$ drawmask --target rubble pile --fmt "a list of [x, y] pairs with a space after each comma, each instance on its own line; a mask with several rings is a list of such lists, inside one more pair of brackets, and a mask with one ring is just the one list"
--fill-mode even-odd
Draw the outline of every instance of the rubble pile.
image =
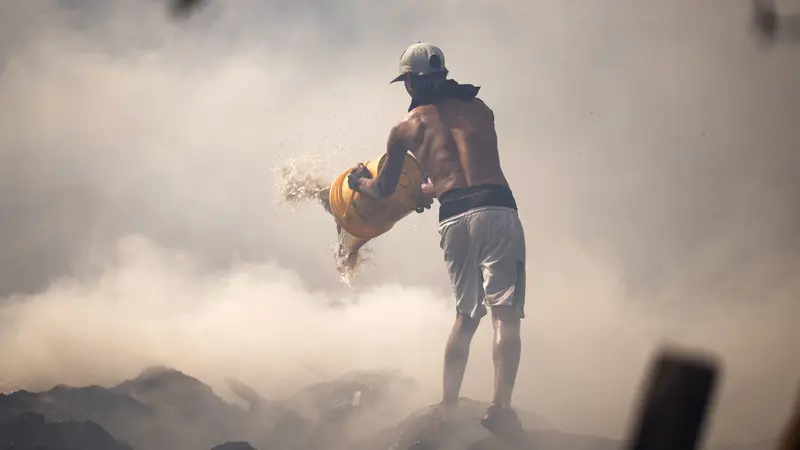
[[[269, 401], [263, 398], [251, 387], [236, 379], [227, 379], [230, 390], [248, 405], [244, 407], [224, 401], [211, 387], [192, 377], [174, 369], [163, 367], [150, 367], [134, 378], [112, 387], [91, 386], [75, 387], [60, 385], [43, 392], [17, 391], [0, 396], [0, 417], [5, 417], [8, 424], [0, 433], [0, 443], [8, 442], [26, 430], [21, 424], [27, 414], [35, 413], [44, 426], [68, 427], [73, 422], [88, 423], [138, 450], [170, 448], [175, 449], [244, 448], [245, 444], [260, 449], [335, 450], [348, 448], [349, 443], [367, 437], [370, 429], [377, 429], [399, 420], [402, 414], [412, 411], [414, 394], [418, 389], [415, 381], [392, 373], [350, 373], [338, 379], [309, 386], [280, 401]], [[20, 450], [22, 446], [8, 447]]]
[[31, 450], [35, 449], [60, 450], [132, 450], [131, 446], [124, 442], [117, 440], [97, 424], [92, 422], [71, 420], [55, 422], [46, 422], [44, 415], [36, 413], [24, 413], [15, 415], [11, 415], [0, 418], [0, 450]]
[[523, 448], [509, 444], [493, 436], [480, 425], [480, 420], [484, 414], [488, 404], [462, 397], [459, 406], [459, 413], [455, 420], [455, 427], [447, 435], [446, 440], [439, 440], [438, 423], [438, 412], [435, 405], [420, 409], [394, 426], [374, 434], [371, 439], [360, 442], [349, 450], [372, 450], [376, 449], [403, 450], [524, 450], [545, 448], [559, 450], [617, 450], [621, 448], [620, 442], [598, 437], [566, 434], [555, 429], [551, 423], [544, 418], [536, 415], [519, 412], [520, 420], [530, 436], [530, 445]]
[[[389, 372], [373, 373], [355, 372], [334, 380], [311, 385], [279, 401], [264, 399], [251, 387], [236, 379], [227, 380], [230, 391], [247, 403], [245, 407], [226, 402], [204, 383], [179, 371], [164, 367], [146, 368], [138, 377], [112, 387], [91, 386], [83, 387], [56, 386], [45, 392], [18, 391], [0, 395], [0, 450], [146, 450], [155, 449], [194, 450], [419, 450], [524, 450], [499, 440], [482, 428], [479, 421], [488, 405], [463, 397], [455, 427], [444, 442], [436, 442], [435, 409], [431, 406], [420, 408], [419, 387], [414, 380]], [[520, 412], [520, 419], [530, 434], [533, 447], [551, 450], [615, 450], [623, 447], [620, 442], [600, 437], [569, 434], [559, 431], [543, 417]]]

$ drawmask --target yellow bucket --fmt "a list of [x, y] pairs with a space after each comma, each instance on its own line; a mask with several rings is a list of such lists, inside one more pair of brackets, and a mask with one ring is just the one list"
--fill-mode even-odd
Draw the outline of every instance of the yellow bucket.
[[[423, 171], [417, 160], [411, 154], [406, 153], [403, 168], [395, 192], [387, 198], [377, 199], [365, 194], [355, 192], [349, 188], [347, 181], [350, 169], [344, 172], [335, 179], [330, 188], [329, 201], [331, 212], [339, 226], [345, 231], [354, 237], [365, 241], [376, 237], [388, 231], [400, 220], [415, 210], [422, 201], [421, 185], [423, 181]], [[365, 164], [374, 178], [379, 172], [385, 160], [386, 154]]]

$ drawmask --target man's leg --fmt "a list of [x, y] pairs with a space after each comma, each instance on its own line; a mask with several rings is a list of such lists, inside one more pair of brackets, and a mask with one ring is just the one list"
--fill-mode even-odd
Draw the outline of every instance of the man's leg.
[[511, 408], [511, 400], [520, 360], [521, 348], [520, 327], [521, 319], [525, 317], [524, 309], [525, 301], [525, 244], [524, 233], [516, 211], [508, 209], [492, 209], [483, 211], [479, 220], [475, 220], [476, 236], [485, 236], [480, 259], [483, 272], [485, 298], [484, 303], [491, 308], [494, 335], [493, 340], [493, 360], [495, 373], [493, 402], [482, 421], [483, 426], [496, 435], [516, 439], [524, 434], [517, 415]]
[[519, 365], [521, 352], [520, 321], [519, 313], [514, 307], [506, 306], [494, 306], [492, 310], [492, 319], [494, 331], [493, 344], [493, 359], [495, 375], [494, 384], [494, 392], [492, 405], [500, 408], [507, 409], [511, 408], [511, 400]]
[[484, 296], [482, 285], [482, 277], [477, 254], [478, 247], [472, 245], [469, 227], [470, 213], [457, 216], [440, 224], [441, 244], [453, 289], [456, 305], [456, 318], [445, 348], [443, 379], [442, 419], [447, 422], [453, 419], [469, 355], [471, 341], [486, 310], [481, 301]]
[[523, 429], [516, 413], [511, 407], [511, 400], [519, 365], [521, 350], [520, 325], [521, 319], [520, 310], [514, 306], [492, 306], [492, 318], [494, 330], [493, 345], [493, 358], [495, 374], [493, 400], [480, 424], [492, 433], [505, 439], [521, 442], [526, 442], [527, 434]]
[[470, 344], [480, 322], [480, 318], [473, 319], [469, 315], [458, 313], [446, 345], [445, 354], [443, 384], [443, 392], [444, 420], [451, 420], [458, 404], [459, 395], [469, 356]]

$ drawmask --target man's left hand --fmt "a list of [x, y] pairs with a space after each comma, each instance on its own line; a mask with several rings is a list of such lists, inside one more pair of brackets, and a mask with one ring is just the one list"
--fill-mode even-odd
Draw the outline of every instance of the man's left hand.
[[432, 204], [435, 197], [435, 190], [432, 184], [428, 181], [421, 185], [421, 192], [422, 194], [420, 204], [414, 209], [418, 213], [423, 213], [426, 209], [430, 209]]

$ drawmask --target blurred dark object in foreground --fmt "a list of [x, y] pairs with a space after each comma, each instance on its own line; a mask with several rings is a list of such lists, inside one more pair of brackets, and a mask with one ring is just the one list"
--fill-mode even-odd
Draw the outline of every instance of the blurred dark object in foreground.
[[685, 352], [665, 349], [659, 352], [655, 359], [649, 376], [642, 388], [642, 402], [638, 416], [634, 425], [631, 446], [631, 450], [693, 450], [699, 447], [699, 443], [717, 381], [719, 369], [716, 361], [712, 357], [692, 355]]
[[777, 41], [796, 42], [800, 43], [800, 15], [779, 15], [775, 6], [774, 0], [753, 0], [753, 6], [752, 25], [758, 38], [760, 38], [762, 43], [772, 43]]
[[769, 41], [775, 40], [777, 25], [777, 16], [775, 8], [774, 1], [770, 0], [753, 0], [753, 7], [752, 24], [755, 30], [760, 37]]
[[169, 0], [169, 6], [170, 12], [173, 17], [182, 18], [188, 17], [190, 15], [206, 3], [206, 0]]
[[799, 388], [793, 411], [784, 428], [779, 441], [778, 450], [800, 450], [800, 390]]

